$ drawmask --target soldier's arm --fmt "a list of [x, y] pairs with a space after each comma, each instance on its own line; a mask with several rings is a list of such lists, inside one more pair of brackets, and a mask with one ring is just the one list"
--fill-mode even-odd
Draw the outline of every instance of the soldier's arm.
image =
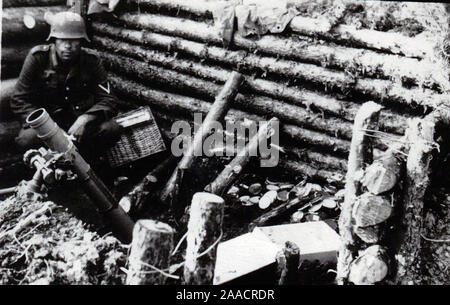
[[38, 96], [39, 92], [39, 87], [37, 83], [37, 76], [40, 70], [39, 65], [38, 59], [31, 50], [27, 56], [25, 60], [17, 82], [15, 88], [14, 92], [11, 99], [11, 108], [13, 112], [19, 117], [22, 123], [24, 123], [27, 116], [33, 111], [39, 108], [35, 101], [36, 96]]
[[108, 83], [107, 74], [100, 60], [96, 59], [94, 62], [93, 69], [92, 82], [90, 87], [95, 100], [95, 104], [84, 113], [88, 114], [92, 114], [98, 117], [101, 116], [105, 121], [117, 115], [117, 101], [115, 96], [111, 91], [111, 87], [109, 81]]

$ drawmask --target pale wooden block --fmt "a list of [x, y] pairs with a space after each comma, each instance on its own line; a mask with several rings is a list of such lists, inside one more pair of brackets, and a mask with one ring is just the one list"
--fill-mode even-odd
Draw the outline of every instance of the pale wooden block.
[[213, 284], [217, 285], [225, 283], [257, 270], [261, 269], [275, 262], [276, 254], [282, 247], [273, 243], [263, 234], [258, 232], [254, 233], [248, 233], [221, 243], [218, 245], [217, 252], [215, 270]]
[[260, 227], [256, 227], [252, 233], [264, 234], [274, 243], [280, 246], [284, 246], [285, 242], [288, 241], [294, 242], [300, 249], [300, 256], [301, 260], [318, 260], [322, 262], [337, 262], [337, 255], [340, 245], [340, 236], [326, 223], [322, 221], [315, 222], [310, 222], [272, 226]]

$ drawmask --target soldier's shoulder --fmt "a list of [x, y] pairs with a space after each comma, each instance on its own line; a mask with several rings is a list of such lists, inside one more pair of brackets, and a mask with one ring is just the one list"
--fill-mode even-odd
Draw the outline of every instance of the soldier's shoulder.
[[38, 45], [34, 47], [30, 50], [30, 54], [45, 53], [49, 51], [50, 49], [50, 45]]
[[101, 62], [100, 58], [96, 55], [89, 52], [87, 52], [83, 50], [84, 56], [87, 62], [92, 64], [93, 63], [97, 63]]

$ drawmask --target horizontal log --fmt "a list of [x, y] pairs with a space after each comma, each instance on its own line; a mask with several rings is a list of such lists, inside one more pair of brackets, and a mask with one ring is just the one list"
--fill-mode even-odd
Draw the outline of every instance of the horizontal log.
[[[67, 10], [65, 6], [41, 6], [39, 7], [31, 7], [9, 8], [3, 9], [2, 20], [2, 38], [3, 42], [20, 41], [24, 41], [24, 39], [42, 40], [48, 37], [50, 27], [44, 19], [44, 14], [47, 12], [55, 13]], [[24, 24], [23, 19], [26, 14], [33, 17], [36, 23], [33, 28], [29, 29]]]
[[18, 64], [22, 65], [24, 61], [24, 60], [31, 48], [32, 48], [37, 44], [21, 43], [23, 44], [15, 45], [10, 45], [10, 44], [7, 46], [3, 45], [1, 51], [1, 59], [2, 63], [7, 64], [5, 63], [12, 64]]
[[332, 183], [341, 186], [343, 186], [345, 182], [345, 177], [343, 173], [323, 169], [319, 169], [314, 167], [309, 164], [299, 161], [284, 160], [280, 160], [279, 164], [278, 166], [289, 172], [293, 172], [302, 173], [312, 179], [317, 179], [328, 183]]
[[[306, 149], [301, 149], [295, 146], [295, 143], [280, 143], [282, 151], [286, 152], [286, 158], [292, 161], [300, 161], [309, 164], [313, 167], [333, 171], [333, 170], [341, 174], [345, 173], [347, 167], [347, 163], [346, 159], [334, 156], [324, 152], [318, 152], [311, 150], [311, 146]], [[173, 122], [182, 120], [187, 121], [193, 126], [195, 125], [190, 116], [186, 115], [175, 115], [172, 113], [168, 113], [161, 111], [155, 111], [155, 115], [157, 118], [158, 123], [162, 131], [169, 140], [170, 141], [178, 135], [178, 134], [171, 133], [170, 128]], [[229, 115], [225, 118], [228, 119], [235, 120], [237, 119]]]
[[[323, 119], [317, 115], [313, 115], [302, 108], [268, 98], [249, 95], [238, 94], [236, 98], [236, 103], [240, 109], [251, 110], [257, 114], [271, 116], [276, 116], [285, 121], [299, 126], [321, 131], [331, 135], [343, 137], [345, 139], [351, 139], [352, 127], [350, 123], [334, 118]], [[201, 95], [213, 98], [220, 87], [213, 83], [173, 71], [161, 68], [125, 57], [95, 50], [88, 50], [93, 54], [95, 54], [103, 59], [107, 67], [111, 68], [115, 72], [127, 74], [131, 77], [136, 77], [164, 85], [168, 85], [181, 91], [187, 89]], [[384, 148], [387, 146], [380, 141], [376, 141], [380, 148]]]
[[[360, 105], [337, 99], [333, 97], [294, 87], [284, 85], [271, 81], [250, 77], [246, 77], [246, 85], [249, 89], [258, 93], [280, 99], [286, 100], [293, 104], [308, 108], [312, 108], [324, 112], [352, 121]], [[115, 40], [104, 37], [94, 36], [92, 39], [94, 44], [113, 52], [142, 60], [151, 63], [158, 64], [180, 72], [191, 74], [198, 77], [219, 82], [225, 82], [230, 72], [220, 67], [208, 66], [195, 62], [166, 55], [158, 51], [116, 40], [121, 36], [116, 36]], [[385, 110], [381, 118], [381, 130], [389, 132], [393, 132], [397, 134], [403, 134], [406, 122], [406, 118], [389, 110]], [[204, 56], [201, 54], [210, 54], [209, 49], [212, 48], [195, 42], [179, 40], [175, 45], [185, 44], [188, 50], [194, 50], [188, 55], [199, 56]], [[170, 47], [176, 39], [168, 43], [162, 42], [164, 47]], [[216, 57], [216, 59], [227, 58], [225, 57]], [[197, 52], [196, 50], [200, 49], [203, 51]], [[223, 52], [229, 52], [224, 49]], [[158, 37], [155, 37], [159, 42]]]
[[[152, 89], [114, 74], [110, 73], [110, 78], [113, 87], [122, 94], [133, 98], [143, 103], [156, 106], [170, 112], [187, 112], [191, 113], [198, 112], [207, 113], [210, 107], [210, 103], [197, 99], [175, 94]], [[309, 145], [315, 145], [331, 151], [335, 151], [344, 154], [348, 152], [349, 146], [349, 141], [344, 140], [325, 135], [325, 134], [313, 131], [289, 124], [283, 124], [280, 128], [282, 133], [293, 140]], [[225, 118], [230, 121], [238, 121], [246, 119], [257, 121], [266, 121], [263, 117], [253, 114], [235, 109], [231, 109]]]
[[18, 7], [22, 7], [41, 6], [65, 5], [67, 2], [67, 0], [3, 0], [3, 8]]
[[[344, 94], [352, 92], [361, 93], [379, 101], [390, 100], [409, 105], [413, 104], [435, 107], [437, 99], [443, 104], [448, 95], [440, 95], [428, 89], [414, 88], [408, 89], [389, 80], [359, 78], [344, 72], [331, 70], [311, 64], [301, 63], [295, 61], [279, 59], [274, 57], [264, 57], [248, 52], [245, 57], [241, 57], [236, 64], [240, 70], [257, 71], [279, 75], [317, 84], [327, 90], [337, 90]], [[143, 30], [148, 30], [198, 41], [219, 44], [221, 39], [216, 32], [215, 28], [206, 24], [185, 19], [149, 14], [124, 13], [118, 17], [127, 27], [132, 27]]]
[[[317, 36], [331, 40], [348, 44], [355, 44], [362, 47], [383, 51], [388, 53], [404, 55], [410, 57], [414, 57], [423, 58], [432, 53], [433, 46], [431, 41], [424, 38], [411, 38], [398, 33], [390, 33], [367, 29], [358, 29], [354, 26], [344, 25], [339, 25], [335, 27], [326, 19], [319, 19], [300, 16], [296, 16], [291, 21], [288, 26], [292, 31], [298, 33], [315, 37]], [[161, 0], [131, 0], [132, 2], [137, 3], [141, 6], [163, 7], [177, 12], [181, 10], [199, 16], [206, 16], [212, 19], [212, 12], [217, 3], [205, 1]]]

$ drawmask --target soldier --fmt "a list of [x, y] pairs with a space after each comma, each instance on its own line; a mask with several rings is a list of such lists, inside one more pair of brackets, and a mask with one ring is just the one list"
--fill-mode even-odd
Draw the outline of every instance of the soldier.
[[[39, 45], [31, 49], [26, 58], [12, 97], [11, 106], [14, 113], [19, 116], [22, 122], [22, 128], [15, 142], [24, 150], [42, 145], [33, 129], [25, 124], [25, 119], [32, 111], [42, 107], [45, 108], [58, 125], [72, 135], [79, 146], [80, 152], [100, 151], [115, 140], [120, 132], [120, 127], [112, 118], [117, 114], [116, 99], [111, 93], [110, 85], [107, 80], [107, 75], [99, 59], [95, 56], [87, 53], [81, 48], [84, 41], [90, 41], [86, 33], [84, 21], [80, 15], [72, 12], [60, 12], [51, 17], [51, 31], [48, 39], [51, 43], [47, 45]], [[95, 145], [95, 149], [87, 149], [91, 145]]]

